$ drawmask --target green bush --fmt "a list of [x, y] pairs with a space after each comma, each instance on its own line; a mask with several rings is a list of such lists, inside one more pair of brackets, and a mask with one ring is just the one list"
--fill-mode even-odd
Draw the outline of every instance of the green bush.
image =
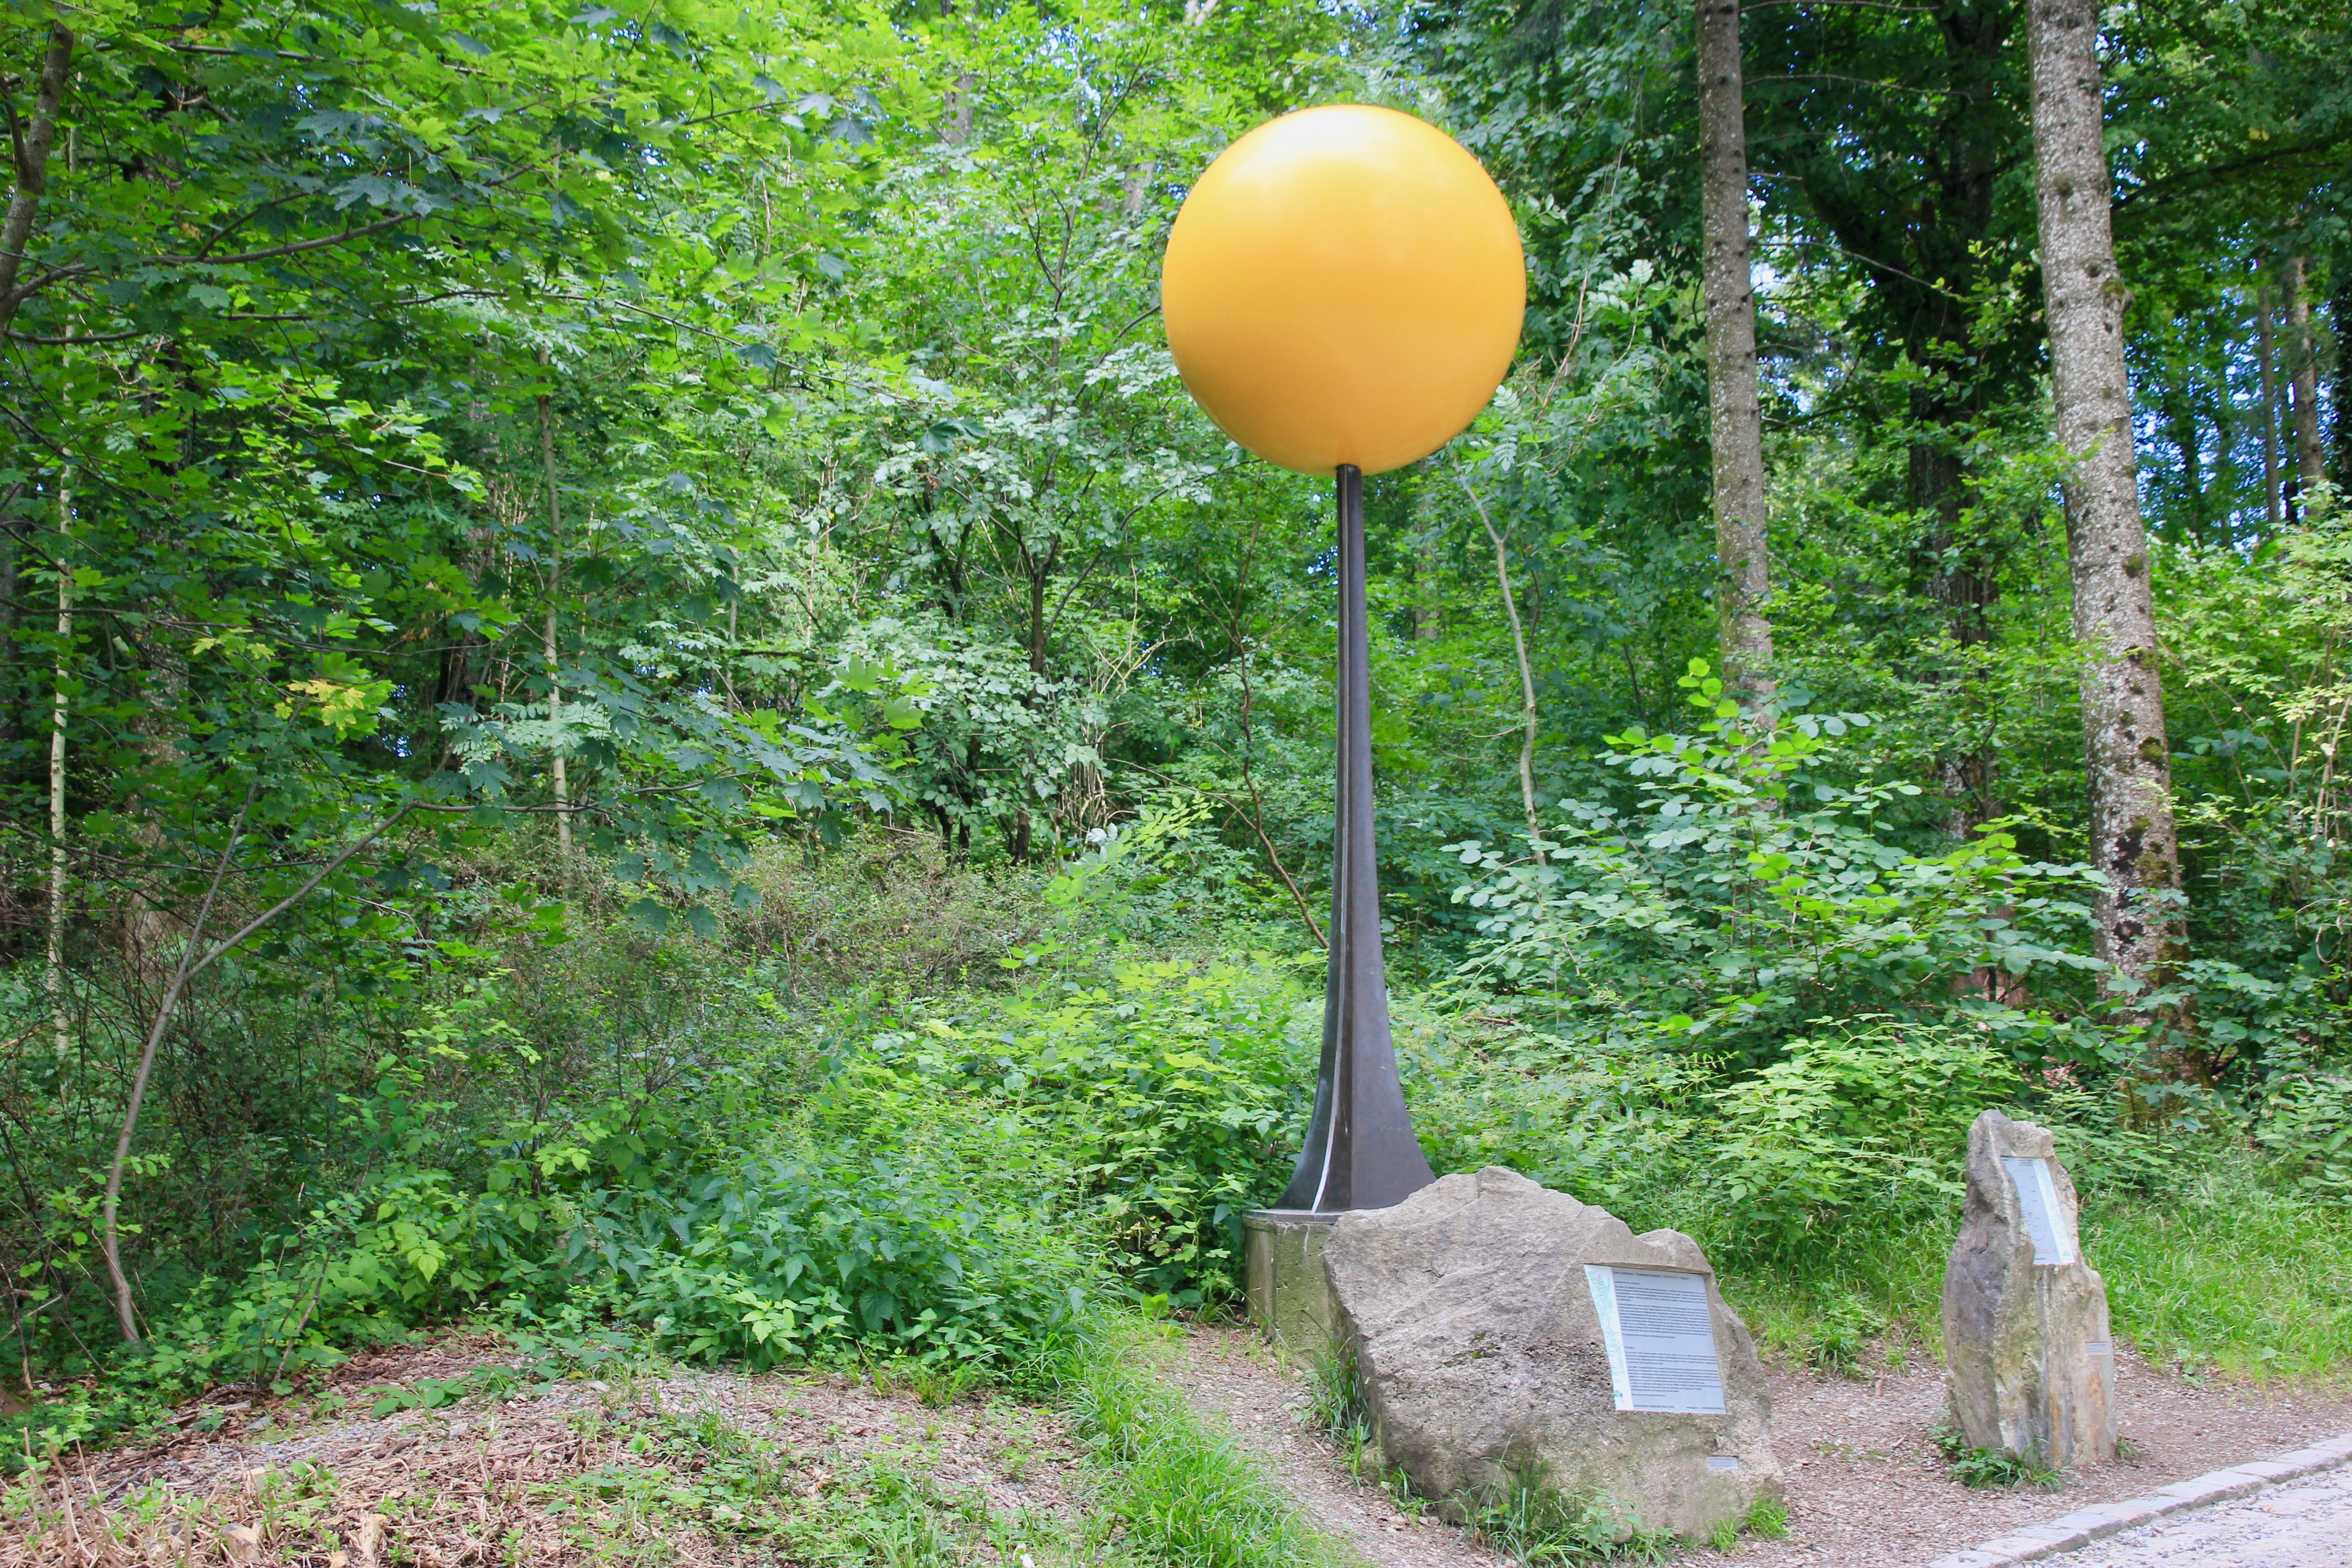
[[1822, 1246], [1824, 1234], [1840, 1226], [1884, 1226], [1957, 1210], [1962, 1190], [1958, 1170], [1969, 1125], [1984, 1108], [2015, 1103], [2025, 1086], [2011, 1060], [1980, 1035], [1931, 1024], [1881, 1021], [1864, 1034], [1794, 1040], [1782, 1059], [1708, 1095], [1717, 1118], [1702, 1163], [1703, 1179], [1739, 1256], [1786, 1256]]
[[2256, 1125], [2256, 1140], [2276, 1161], [2279, 1171], [2305, 1194], [2337, 1204], [2352, 1202], [2352, 1073], [2339, 1068], [2312, 1068], [2291, 1063], [2266, 1082]]
[[1645, 1226], [1670, 1224], [1733, 1258], [1756, 1259], [1843, 1248], [1884, 1227], [1956, 1209], [1967, 1126], [1983, 1108], [2017, 1104], [2029, 1085], [1997, 1043], [1969, 1028], [1881, 1017], [1791, 1040], [1780, 1060], [1742, 1073], [1720, 1058], [1574, 1045], [1522, 1024], [1488, 1023], [1483, 1041], [1455, 1022], [1455, 1038], [1433, 1040], [1430, 1020], [1409, 1011], [1401, 1036], [1417, 1121], [1441, 1170], [1502, 1163]]
[[859, 1071], [894, 1074], [895, 1093], [965, 1096], [1011, 1115], [1066, 1174], [1069, 1199], [1136, 1287], [1188, 1306], [1232, 1294], [1238, 1283], [1241, 1211], [1271, 1200], [1286, 1176], [1312, 1081], [1312, 1058], [1289, 1036], [1300, 990], [1286, 970], [1261, 953], [1242, 961], [1112, 960], [1099, 968], [1049, 974], [987, 1011], [924, 1019], [918, 1029], [877, 1037]]
[[1472, 874], [1454, 897], [1481, 911], [1482, 947], [1465, 973], [1483, 984], [1549, 996], [1569, 1027], [1632, 1042], [1664, 1037], [1758, 1066], [1813, 1020], [1881, 1015], [1968, 1021], [2038, 1055], [2096, 1055], [2098, 1037], [1993, 1001], [1964, 978], [1998, 972], [2009, 984], [2074, 989], [2098, 964], [2083, 950], [2092, 887], [2087, 867], [2028, 863], [1997, 824], [1962, 846], [1908, 847], [1895, 807], [1922, 790], [1906, 782], [1835, 783], [1829, 769], [1834, 742], [1864, 721], [1860, 715], [1796, 715], [1759, 731], [1696, 659], [1681, 683], [1709, 719], [1697, 735], [1626, 731], [1603, 761], [1626, 777], [1638, 804], [1630, 811], [1606, 800], [1563, 800], [1539, 859], [1475, 840], [1449, 846]]

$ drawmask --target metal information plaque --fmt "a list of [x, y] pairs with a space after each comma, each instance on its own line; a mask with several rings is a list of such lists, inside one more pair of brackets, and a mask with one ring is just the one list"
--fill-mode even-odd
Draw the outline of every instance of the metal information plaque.
[[1705, 1275], [1587, 1264], [1586, 1272], [1610, 1363], [1616, 1408], [1624, 1411], [1717, 1414], [1725, 1412], [1724, 1394]]
[[2046, 1160], [2037, 1157], [2003, 1156], [2000, 1163], [2016, 1189], [2034, 1248], [2033, 1261], [2038, 1265], [2069, 1265], [2075, 1261], [2072, 1231], [2061, 1222], [2063, 1213]]

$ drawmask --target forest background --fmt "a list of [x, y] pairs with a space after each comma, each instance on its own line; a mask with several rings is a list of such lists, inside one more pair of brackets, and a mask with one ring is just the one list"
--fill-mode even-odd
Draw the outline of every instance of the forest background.
[[1106, 1294], [1212, 1310], [1233, 1300], [1239, 1211], [1280, 1189], [1312, 1081], [1331, 825], [1328, 487], [1244, 458], [1184, 396], [1156, 327], [1157, 258], [1190, 178], [1252, 123], [1318, 101], [1384, 102], [1447, 126], [1496, 174], [1522, 222], [1531, 299], [1519, 363], [1470, 433], [1368, 490], [1382, 900], [1409, 1093], [1438, 1170], [1496, 1163], [1706, 1242], [1771, 1345], [1831, 1364], [1928, 1340], [1968, 1120], [2000, 1103], [2060, 1129], [2125, 1331], [2179, 1368], [2324, 1374], [2352, 1355], [2344, 735], [2352, 610], [2351, 401], [2352, 19], [2315, 0], [2112, 5], [2100, 34], [2115, 222], [2180, 861], [2160, 962], [2109, 965], [2097, 942], [2080, 684], [2039, 277], [2023, 5], [1757, 1], [1739, 22], [1760, 363], [1770, 653], [1726, 646], [1710, 468], [1696, 13], [1638, 0], [1350, 8], [1256, 0], [1139, 8], [222, 0], [200, 9], [104, 0], [0, 19], [15, 176], [0, 247], [0, 1268], [25, 1448], [123, 1426], [208, 1379], [290, 1387], [358, 1344], [467, 1312], [573, 1354], [626, 1330], [689, 1357], [904, 1356], [1018, 1381]]

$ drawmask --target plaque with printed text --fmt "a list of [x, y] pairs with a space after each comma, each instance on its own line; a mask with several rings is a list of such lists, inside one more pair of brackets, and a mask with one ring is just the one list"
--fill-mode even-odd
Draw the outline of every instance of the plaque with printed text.
[[2000, 1162], [2016, 1190], [2034, 1248], [2033, 1262], [2039, 1265], [2067, 1265], [2074, 1261], [2071, 1233], [2062, 1221], [2063, 1213], [2046, 1160], [2039, 1157], [2003, 1156]]
[[1610, 1364], [1617, 1410], [1718, 1415], [1727, 1409], [1705, 1275], [1588, 1264], [1585, 1268]]

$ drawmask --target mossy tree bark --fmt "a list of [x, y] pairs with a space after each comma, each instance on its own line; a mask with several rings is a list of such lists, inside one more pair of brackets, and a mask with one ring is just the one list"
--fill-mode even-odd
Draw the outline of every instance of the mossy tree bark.
[[2112, 235], [2111, 175], [2104, 150], [2095, 0], [2031, 0], [2029, 25], [2038, 223], [2058, 433], [2074, 466], [2064, 489], [2075, 637], [2084, 650], [2080, 687], [2086, 752], [2091, 856], [2108, 884], [2096, 903], [2095, 952], [2133, 982], [2155, 982], [2178, 951], [2181, 926], [2178, 849], [2151, 594], [2148, 542], [2139, 505], [2122, 324], [2129, 296], [2116, 268]]
[[1766, 703], [1773, 697], [1771, 626], [1764, 610], [1769, 588], [1740, 48], [1738, 0], [1699, 0], [1698, 55], [1704, 231], [1703, 284], [1706, 302], [1720, 647], [1727, 680], [1751, 703]]

